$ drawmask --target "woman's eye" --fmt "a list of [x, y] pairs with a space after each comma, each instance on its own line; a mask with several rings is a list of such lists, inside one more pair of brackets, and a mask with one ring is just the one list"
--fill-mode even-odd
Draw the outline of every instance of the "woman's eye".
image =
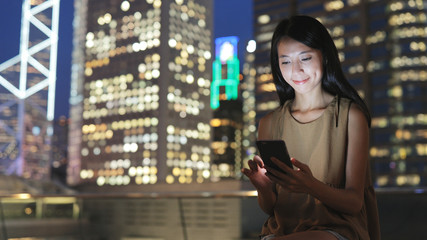
[[286, 65], [290, 63], [290, 61], [282, 61], [282, 63], [280, 64]]
[[312, 59], [312, 57], [305, 57], [300, 60], [304, 61], [308, 61]]

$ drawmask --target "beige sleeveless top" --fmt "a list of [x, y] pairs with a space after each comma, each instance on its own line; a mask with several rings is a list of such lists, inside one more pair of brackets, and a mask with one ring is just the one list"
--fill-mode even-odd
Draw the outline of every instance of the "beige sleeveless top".
[[[280, 107], [273, 112], [270, 136], [274, 139], [281, 139], [285, 140], [290, 155], [309, 166], [315, 178], [333, 187], [344, 188], [345, 184], [345, 173], [346, 161], [348, 114], [351, 103], [349, 99], [335, 97], [321, 116], [312, 122], [306, 123], [298, 122], [290, 113], [290, 101], [285, 102], [284, 107]], [[277, 193], [277, 200], [274, 210], [274, 215], [269, 217], [262, 229], [262, 235], [273, 234], [278, 236], [300, 231], [315, 230], [332, 230], [349, 239], [380, 239], [377, 206], [369, 169], [366, 174], [366, 181], [364, 194], [365, 201], [361, 210], [358, 215], [351, 215], [338, 212], [328, 207], [315, 198], [307, 194], [297, 193], [291, 193], [279, 186], [276, 187]]]

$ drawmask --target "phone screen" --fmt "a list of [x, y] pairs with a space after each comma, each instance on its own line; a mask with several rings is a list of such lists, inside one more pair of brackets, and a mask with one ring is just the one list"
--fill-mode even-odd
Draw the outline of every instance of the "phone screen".
[[258, 140], [256, 143], [261, 157], [265, 165], [283, 172], [280, 168], [271, 161], [271, 157], [274, 157], [278, 159], [286, 164], [291, 168], [293, 168], [293, 166], [290, 160], [290, 158], [285, 142], [282, 140]]

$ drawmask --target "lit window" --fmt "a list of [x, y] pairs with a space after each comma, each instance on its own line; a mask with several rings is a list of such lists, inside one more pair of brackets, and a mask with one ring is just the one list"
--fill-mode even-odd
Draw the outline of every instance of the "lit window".
[[326, 11], [332, 11], [342, 9], [344, 7], [344, 3], [340, 0], [333, 0], [335, 1], [330, 1], [324, 4], [324, 7]]
[[129, 2], [125, 0], [125, 2], [124, 0], [121, 4], [121, 10], [124, 11], [128, 11], [130, 8], [130, 3]]
[[271, 20], [269, 15], [265, 14], [260, 16], [259, 16], [257, 20], [258, 20], [258, 23], [262, 24], [266, 24], [270, 22], [270, 20]]

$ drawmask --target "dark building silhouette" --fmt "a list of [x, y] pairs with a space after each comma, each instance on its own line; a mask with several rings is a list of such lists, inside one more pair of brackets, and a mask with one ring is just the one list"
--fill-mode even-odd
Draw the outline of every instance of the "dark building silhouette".
[[216, 181], [225, 178], [232, 179], [238, 179], [242, 176], [240, 170], [242, 167], [243, 152], [242, 141], [243, 122], [242, 111], [242, 102], [239, 98], [238, 100], [228, 100], [220, 101], [220, 107], [214, 111], [212, 120], [211, 121], [211, 125], [213, 132], [213, 138], [212, 147], [213, 155], [211, 172]]

